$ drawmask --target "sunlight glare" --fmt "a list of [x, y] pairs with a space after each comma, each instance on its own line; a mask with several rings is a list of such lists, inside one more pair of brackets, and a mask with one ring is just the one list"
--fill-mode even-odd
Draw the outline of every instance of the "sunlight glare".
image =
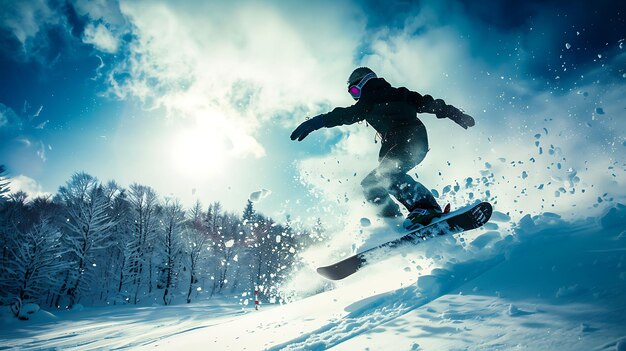
[[171, 153], [173, 164], [178, 173], [192, 178], [218, 174], [223, 167], [227, 152], [223, 142], [215, 132], [207, 130], [201, 126], [193, 129], [180, 132], [174, 139], [172, 144]]

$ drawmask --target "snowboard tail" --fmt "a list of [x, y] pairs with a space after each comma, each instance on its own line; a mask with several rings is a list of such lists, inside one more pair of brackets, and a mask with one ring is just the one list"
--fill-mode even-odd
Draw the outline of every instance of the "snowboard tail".
[[384, 248], [391, 248], [406, 244], [416, 244], [428, 238], [441, 235], [458, 233], [478, 228], [487, 223], [492, 213], [492, 205], [487, 202], [482, 202], [468, 208], [445, 215], [426, 226], [411, 230], [401, 237], [356, 254], [332, 265], [317, 268], [318, 273], [328, 279], [335, 280], [340, 280], [356, 272], [362, 267], [371, 262], [368, 262], [368, 256]]

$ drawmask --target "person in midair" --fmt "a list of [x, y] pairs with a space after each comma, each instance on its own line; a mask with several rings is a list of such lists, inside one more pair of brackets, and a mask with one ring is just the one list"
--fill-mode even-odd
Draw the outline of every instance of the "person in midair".
[[348, 91], [356, 101], [354, 105], [347, 107], [338, 107], [327, 113], [318, 115], [307, 120], [298, 126], [291, 134], [291, 140], [301, 141], [312, 132], [323, 127], [329, 128], [341, 125], [347, 125], [364, 120], [375, 129], [381, 140], [381, 147], [378, 158], [379, 165], [364, 178], [361, 183], [366, 200], [378, 207], [378, 214], [383, 217], [397, 217], [402, 215], [398, 205], [392, 200], [391, 195], [409, 211], [404, 227], [410, 228], [430, 223], [432, 219], [441, 215], [443, 211], [429, 190], [406, 173], [423, 161], [429, 149], [425, 126], [417, 117], [418, 112], [435, 114], [437, 118], [448, 118], [466, 129], [475, 125], [474, 119], [457, 108], [429, 95], [422, 95], [404, 87], [394, 88], [384, 79], [379, 77], [368, 67], [359, 67], [352, 72], [347, 81]]

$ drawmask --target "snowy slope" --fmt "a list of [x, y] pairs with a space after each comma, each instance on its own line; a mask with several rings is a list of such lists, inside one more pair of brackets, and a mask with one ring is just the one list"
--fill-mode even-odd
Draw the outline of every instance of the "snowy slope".
[[72, 318], [58, 315], [56, 321], [41, 323], [39, 328], [21, 328], [14, 323], [3, 327], [0, 337], [2, 348], [87, 350], [94, 349], [195, 350], [325, 350], [507, 350], [516, 349], [539, 350], [626, 350], [626, 207], [617, 205], [600, 218], [587, 218], [571, 223], [549, 213], [532, 218], [528, 215], [510, 229], [507, 223], [495, 222], [482, 229], [456, 237], [439, 237], [421, 245], [405, 248], [399, 254], [370, 267], [339, 283], [334, 290], [282, 306], [262, 306], [260, 311], [196, 306], [176, 306], [152, 308], [87, 310]]
[[318, 350], [328, 349], [345, 350], [501, 350], [518, 349], [541, 350], [624, 350], [626, 343], [626, 298], [626, 268], [623, 263], [626, 252], [626, 207], [619, 205], [600, 219], [587, 219], [568, 224], [552, 213], [534, 218], [524, 217], [509, 236], [493, 231], [478, 236], [457, 260], [418, 279], [416, 284], [385, 292], [379, 291], [391, 288], [378, 286], [392, 272], [360, 273], [360, 278], [329, 292], [273, 310], [251, 314], [214, 327], [177, 335], [150, 345], [145, 349], [203, 349], [210, 344], [221, 350], [255, 349]]

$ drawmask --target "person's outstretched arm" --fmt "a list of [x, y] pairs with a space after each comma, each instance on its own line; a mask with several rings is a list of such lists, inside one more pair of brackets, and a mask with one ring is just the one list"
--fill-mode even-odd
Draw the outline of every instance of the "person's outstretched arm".
[[364, 119], [366, 114], [366, 109], [364, 104], [357, 102], [356, 104], [349, 107], [338, 107], [327, 113], [318, 115], [307, 120], [301, 124], [294, 130], [290, 136], [291, 140], [296, 140], [301, 141], [312, 132], [323, 127], [331, 128], [335, 126], [352, 124]]
[[411, 97], [409, 99], [415, 103], [417, 108], [417, 113], [430, 113], [434, 114], [439, 118], [448, 118], [450, 119], [465, 129], [474, 126], [475, 122], [473, 118], [457, 108], [451, 105], [447, 105], [443, 99], [435, 99], [429, 95], [422, 95], [416, 92], [410, 91], [405, 88], [400, 88], [401, 90], [406, 89], [406, 93]]

